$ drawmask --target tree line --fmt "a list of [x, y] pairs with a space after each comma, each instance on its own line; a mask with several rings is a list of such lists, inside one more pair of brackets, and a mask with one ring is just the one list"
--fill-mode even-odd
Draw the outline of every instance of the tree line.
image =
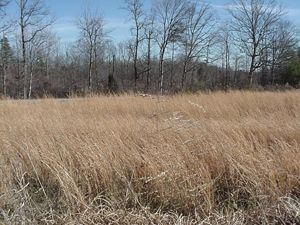
[[[105, 92], [131, 91], [149, 93], [174, 93], [182, 91], [242, 89], [243, 88], [270, 88], [278, 86], [292, 86], [298, 89], [300, 80], [300, 55], [295, 26], [286, 19], [285, 11], [276, 0], [232, 0], [231, 4], [225, 6], [227, 14], [225, 19], [219, 19], [225, 15], [217, 15], [215, 8], [204, 1], [188, 0], [153, 0], [151, 8], [145, 6], [143, 0], [125, 0], [122, 10], [126, 10], [131, 26], [131, 37], [119, 43], [112, 41], [105, 25], [105, 20], [100, 11], [86, 6], [75, 23], [80, 33], [76, 41], [65, 45], [61, 44], [58, 33], [53, 32], [54, 19], [43, 0], [0, 0], [0, 56], [1, 94], [5, 96], [24, 99], [46, 95], [65, 97], [71, 94], [81, 94]], [[9, 18], [6, 12], [8, 4], [14, 4], [17, 9], [16, 19]]]

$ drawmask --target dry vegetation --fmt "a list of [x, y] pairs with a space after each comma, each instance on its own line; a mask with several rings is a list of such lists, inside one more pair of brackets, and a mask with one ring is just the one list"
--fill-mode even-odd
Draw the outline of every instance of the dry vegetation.
[[300, 224], [300, 91], [281, 93], [261, 92], [235, 92], [176, 96], [172, 97], [140, 97], [130, 95], [111, 97], [93, 97], [84, 99], [62, 100], [51, 99], [32, 101], [0, 101], [0, 224], [175, 224]]

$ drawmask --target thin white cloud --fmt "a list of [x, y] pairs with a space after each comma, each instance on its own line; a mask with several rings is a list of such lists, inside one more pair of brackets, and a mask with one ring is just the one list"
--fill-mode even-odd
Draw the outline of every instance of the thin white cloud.
[[291, 16], [296, 17], [297, 16], [300, 21], [299, 17], [300, 13], [300, 9], [296, 9], [288, 8], [286, 10], [288, 15]]
[[68, 32], [73, 31], [78, 31], [78, 30], [74, 24], [66, 23], [61, 23], [59, 24], [55, 24], [54, 27], [53, 27], [56, 32], [65, 32], [70, 31]]
[[[283, 8], [283, 11], [287, 13], [287, 16], [296, 21], [291, 21], [293, 22], [300, 23], [300, 16], [299, 18], [300, 12], [300, 8]], [[231, 4], [212, 4], [212, 7], [218, 10], [223, 10], [234, 9], [238, 6], [237, 5]], [[280, 6], [279, 8], [278, 6], [278, 10], [281, 10]]]
[[55, 22], [54, 26], [54, 30], [58, 32], [74, 32], [78, 30], [75, 23], [75, 18], [71, 17], [61, 17]]
[[108, 29], [129, 29], [131, 27], [130, 23], [129, 23], [124, 20], [120, 18], [107, 18], [105, 19], [106, 25], [104, 26]]
[[216, 4], [212, 4], [212, 7], [216, 9], [224, 9], [222, 10], [232, 9], [236, 8], [236, 5], [232, 4], [222, 4], [224, 5]]
[[113, 39], [115, 41], [121, 41], [126, 39], [130, 37], [130, 32], [131, 24], [130, 22], [126, 22], [125, 19], [119, 18], [106, 18], [105, 21], [105, 28], [108, 33], [109, 37]]
[[[78, 38], [79, 32], [75, 22], [77, 20], [73, 17], [60, 17], [56, 22], [53, 27], [53, 29], [61, 38], [64, 42], [72, 42], [76, 40]], [[108, 31], [109, 36], [114, 39], [119, 40], [129, 37], [131, 24], [130, 23], [125, 21], [125, 19], [119, 18], [105, 18], [105, 30]]]
[[75, 22], [75, 18], [71, 17], [62, 17], [58, 19], [53, 26], [53, 29], [56, 34], [60, 37], [63, 42], [71, 42], [75, 41], [78, 37], [79, 30], [78, 29], [76, 26]]

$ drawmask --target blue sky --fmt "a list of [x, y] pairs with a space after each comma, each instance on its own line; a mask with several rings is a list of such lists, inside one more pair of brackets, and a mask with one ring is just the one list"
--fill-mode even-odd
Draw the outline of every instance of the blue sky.
[[[112, 39], [116, 41], [120, 41], [126, 39], [130, 36], [130, 29], [131, 25], [128, 19], [129, 17], [126, 11], [122, 8], [124, 5], [124, 0], [52, 0], [48, 1], [48, 5], [51, 9], [52, 12], [55, 12], [56, 22], [54, 29], [59, 35], [63, 41], [74, 41], [78, 36], [78, 31], [75, 27], [74, 22], [81, 14], [85, 4], [88, 3], [92, 9], [96, 9], [101, 12], [104, 18], [106, 26], [106, 30], [109, 31], [109, 35]], [[145, 1], [145, 6], [150, 8], [150, 0]]]
[[[116, 41], [120, 41], [126, 39], [130, 36], [130, 23], [128, 20], [128, 15], [126, 11], [121, 8], [124, 4], [124, 0], [44, 0], [56, 18], [56, 22], [54, 26], [54, 30], [63, 42], [75, 41], [78, 37], [78, 30], [74, 24], [76, 20], [80, 16], [86, 2], [91, 5], [91, 9], [98, 9], [104, 16], [106, 23], [106, 28], [110, 33], [111, 38]], [[300, 29], [300, 0], [280, 0], [279, 2], [286, 8], [289, 19]], [[207, 0], [207, 2], [211, 3], [221, 19], [226, 13], [223, 7], [227, 4], [230, 4], [231, 0]], [[144, 0], [145, 6], [150, 9], [151, 0]], [[11, 8], [13, 9], [14, 0], [12, 2]]]

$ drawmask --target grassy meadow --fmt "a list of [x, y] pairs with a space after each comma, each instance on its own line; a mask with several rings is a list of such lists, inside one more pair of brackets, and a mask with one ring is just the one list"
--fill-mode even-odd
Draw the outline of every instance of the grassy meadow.
[[226, 93], [221, 92], [177, 95], [173, 96], [136, 96], [132, 95], [110, 96], [98, 96], [65, 100], [50, 99], [26, 101], [8, 100], [0, 100], [0, 224], [237, 224], [300, 224], [300, 91], [274, 92], [243, 92], [233, 91]]

